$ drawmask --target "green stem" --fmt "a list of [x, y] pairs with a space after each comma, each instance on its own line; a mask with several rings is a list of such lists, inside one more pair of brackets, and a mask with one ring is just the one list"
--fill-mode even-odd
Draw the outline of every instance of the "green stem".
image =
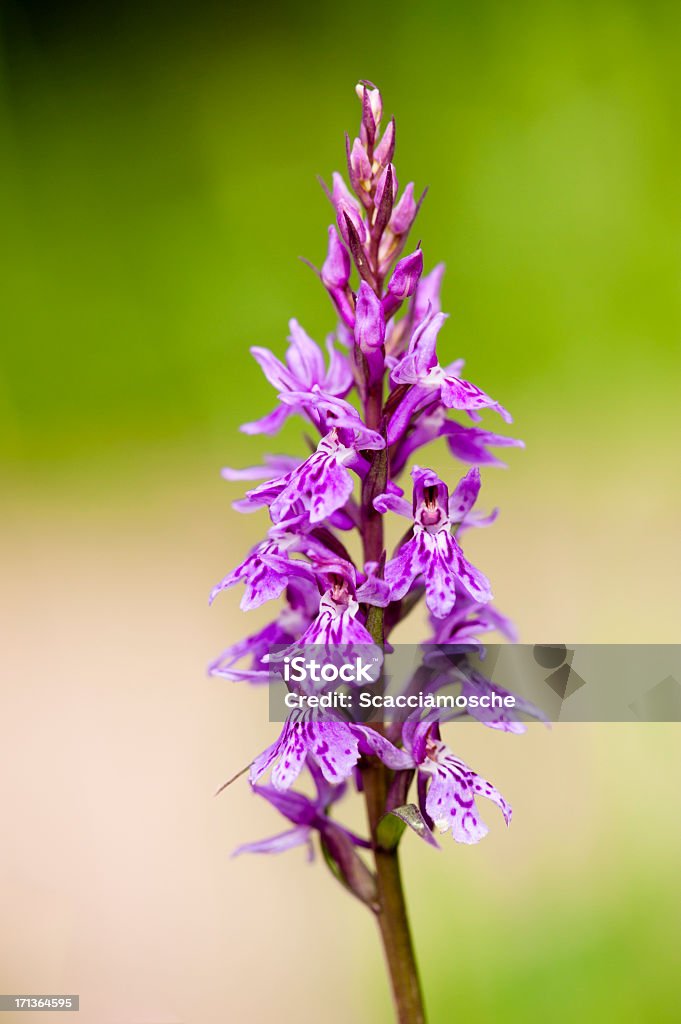
[[377, 842], [378, 823], [385, 812], [388, 786], [388, 769], [376, 758], [372, 758], [362, 772], [369, 822], [373, 841], [379, 909], [376, 914], [388, 969], [398, 1024], [425, 1024], [426, 1020], [423, 1000], [401, 878], [398, 848], [384, 850]]

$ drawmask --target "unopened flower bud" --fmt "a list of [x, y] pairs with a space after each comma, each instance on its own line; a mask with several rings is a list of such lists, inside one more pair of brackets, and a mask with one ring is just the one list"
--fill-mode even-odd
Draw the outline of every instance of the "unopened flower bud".
[[388, 318], [397, 310], [404, 299], [414, 294], [423, 270], [423, 256], [421, 248], [398, 262], [392, 275], [388, 288], [388, 292], [383, 301], [384, 315]]
[[355, 313], [355, 342], [365, 355], [377, 350], [383, 346], [385, 335], [385, 321], [380, 300], [368, 284], [362, 280], [358, 294]]
[[359, 138], [356, 138], [352, 147], [349, 160], [350, 170], [353, 181], [353, 187], [368, 189], [369, 184], [372, 174], [372, 167], [366, 152], [366, 150]]
[[356, 92], [362, 103], [361, 137], [363, 142], [373, 146], [379, 128], [382, 115], [382, 98], [379, 90], [373, 86], [373, 83], [362, 81], [356, 87]]
[[387, 126], [381, 140], [376, 147], [374, 151], [374, 160], [380, 165], [385, 166], [392, 161], [395, 149], [395, 122], [393, 117]]
[[385, 321], [381, 301], [367, 282], [362, 281], [358, 292], [355, 311], [354, 341], [364, 358], [364, 374], [363, 387], [370, 387], [382, 379], [385, 363]]
[[393, 210], [389, 225], [392, 232], [396, 235], [406, 234], [409, 230], [416, 216], [418, 207], [414, 198], [414, 187], [413, 183], [409, 183], [406, 187], [403, 194]]
[[328, 233], [329, 242], [327, 256], [321, 270], [321, 279], [327, 289], [344, 289], [348, 283], [351, 271], [351, 263], [349, 254], [339, 239], [335, 226], [329, 226]]
[[389, 292], [399, 299], [403, 299], [413, 294], [423, 271], [423, 254], [420, 248], [413, 253], [399, 261], [396, 266], [390, 281]]
[[346, 217], [352, 222], [359, 240], [363, 244], [367, 236], [365, 224], [358, 204], [349, 191], [342, 177], [337, 171], [333, 173], [333, 187], [331, 195], [332, 202], [336, 210], [339, 229], [342, 237], [346, 244], [350, 245], [350, 238], [346, 221]]
[[389, 187], [391, 190], [391, 211], [392, 209], [392, 203], [398, 191], [398, 183], [394, 166], [389, 163], [382, 172], [378, 179], [374, 199], [375, 207], [380, 208], [386, 197], [386, 187], [390, 181]]

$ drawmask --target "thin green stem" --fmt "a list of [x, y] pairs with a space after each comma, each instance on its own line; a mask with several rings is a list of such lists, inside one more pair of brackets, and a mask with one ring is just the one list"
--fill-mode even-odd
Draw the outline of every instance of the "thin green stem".
[[372, 758], [362, 772], [368, 816], [373, 841], [378, 900], [377, 918], [392, 990], [397, 1024], [425, 1024], [426, 1020], [423, 1000], [401, 877], [398, 849], [385, 850], [377, 842], [378, 823], [385, 812], [388, 784], [388, 769], [376, 758]]

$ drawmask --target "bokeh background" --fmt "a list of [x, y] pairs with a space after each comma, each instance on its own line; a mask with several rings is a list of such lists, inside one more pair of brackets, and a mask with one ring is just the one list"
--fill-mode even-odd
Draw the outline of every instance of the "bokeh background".
[[[229, 506], [239, 489], [219, 480], [220, 466], [256, 463], [266, 444], [237, 433], [238, 423], [270, 410], [274, 396], [247, 354], [252, 343], [284, 351], [287, 319], [294, 315], [319, 339], [334, 327], [327, 299], [299, 255], [321, 263], [330, 209], [314, 178], [343, 165], [343, 131], [357, 128], [354, 81], [371, 77], [398, 118], [397, 174], [431, 188], [416, 231], [428, 262], [446, 261], [444, 355], [466, 357], [468, 375], [511, 409], [527, 451], [510, 451], [510, 469], [484, 473], [485, 498], [504, 510], [495, 528], [470, 538], [469, 549], [528, 642], [674, 642], [679, 639], [681, 299], [679, 288], [679, 7], [667, 2], [395, 3], [388, 6], [125, 3], [113, 5], [4, 0], [0, 25], [0, 178], [1, 268], [0, 447], [2, 463], [2, 805], [0, 991], [81, 992], [81, 1024], [201, 1024], [246, 1020], [388, 1022], [391, 1016], [377, 939], [362, 909], [298, 851], [279, 859], [228, 860], [233, 846], [279, 827], [242, 782], [214, 801], [212, 791], [273, 738], [264, 696], [204, 678], [204, 664], [265, 614], [244, 621], [234, 592], [208, 612], [205, 594], [258, 537], [264, 522], [236, 517]], [[405, 842], [405, 871], [432, 1021], [678, 1021], [681, 1010], [676, 971], [681, 847], [678, 726], [572, 726], [511, 737], [471, 728], [449, 734], [451, 744], [510, 798], [516, 815], [508, 833], [490, 806], [491, 834], [479, 848], [433, 851]], [[299, 442], [293, 427], [278, 442], [283, 451]]]

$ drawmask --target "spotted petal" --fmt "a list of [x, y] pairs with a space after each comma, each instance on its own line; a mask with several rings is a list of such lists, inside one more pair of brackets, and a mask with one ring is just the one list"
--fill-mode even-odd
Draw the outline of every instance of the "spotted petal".
[[270, 506], [270, 514], [275, 523], [285, 520], [299, 501], [308, 511], [311, 524], [321, 522], [346, 504], [353, 491], [353, 479], [343, 462], [343, 457], [354, 454], [327, 437], [328, 443], [325, 450], [318, 450], [299, 467], [288, 476], [285, 487]]
[[447, 408], [469, 411], [477, 411], [483, 408], [490, 408], [499, 413], [506, 422], [512, 422], [512, 417], [507, 410], [473, 383], [458, 377], [449, 375], [443, 375], [440, 388], [440, 396], [443, 403]]
[[240, 582], [245, 583], [245, 590], [240, 605], [241, 609], [245, 611], [258, 607], [265, 602], [279, 597], [288, 582], [288, 577], [280, 562], [270, 560], [267, 556], [279, 550], [269, 542], [265, 542], [253, 550], [243, 563], [221, 580], [210, 592], [209, 603], [211, 603], [220, 592]]
[[451, 831], [453, 837], [458, 843], [473, 844], [479, 842], [488, 833], [488, 828], [477, 811], [476, 796], [485, 796], [500, 808], [508, 826], [513, 812], [496, 788], [469, 768], [464, 762], [455, 757], [445, 744], [440, 741], [419, 768], [431, 778], [426, 799], [425, 809], [441, 832]]
[[342, 781], [350, 775], [359, 758], [359, 741], [346, 723], [326, 720], [316, 722], [309, 712], [294, 711], [287, 719], [279, 739], [253, 762], [249, 777], [254, 784], [268, 769], [272, 769], [272, 785], [278, 789], [288, 789], [297, 778], [308, 756], [317, 765], [326, 780], [334, 784]]

